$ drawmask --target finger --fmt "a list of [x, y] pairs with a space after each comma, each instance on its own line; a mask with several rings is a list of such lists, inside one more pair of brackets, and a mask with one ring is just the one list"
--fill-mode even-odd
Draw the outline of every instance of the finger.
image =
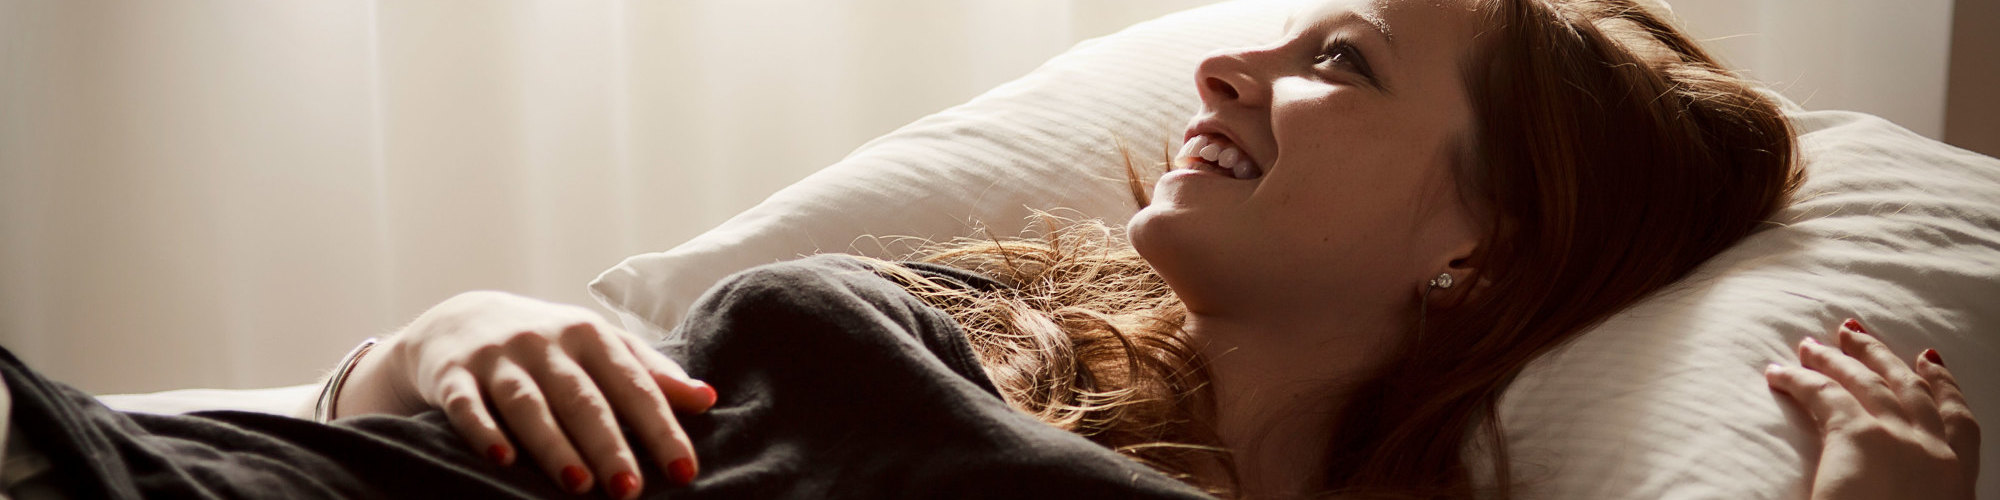
[[1932, 349], [1920, 354], [1916, 363], [1917, 372], [1929, 382], [1933, 399], [1937, 402], [1945, 440], [1959, 458], [1968, 478], [1977, 476], [1981, 433], [1977, 423], [1955, 378], [1943, 364], [1941, 357]]
[[444, 412], [449, 422], [460, 435], [466, 439], [476, 452], [482, 453], [489, 459], [502, 466], [511, 465], [515, 457], [512, 446], [488, 410], [478, 382], [471, 372], [464, 369], [453, 369], [443, 374], [439, 385], [439, 406]]
[[1801, 406], [1819, 425], [1822, 436], [1850, 425], [1855, 421], [1868, 416], [1867, 411], [1844, 386], [1824, 374], [1801, 367], [1789, 367], [1773, 364], [1765, 370], [1767, 382], [1771, 387], [1784, 393]]
[[1942, 423], [1928, 383], [1920, 377], [1885, 344], [1869, 333], [1857, 319], [1847, 319], [1838, 330], [1838, 342], [1842, 352], [1854, 358], [1881, 377], [1904, 411], [1899, 414], [1911, 417], [1919, 427], [1934, 434], [1942, 431]]
[[[552, 409], [572, 443], [599, 478], [607, 480], [607, 484], [624, 483], [636, 479], [638, 470], [635, 457], [623, 437], [613, 407], [587, 372], [572, 359], [570, 354], [560, 349], [551, 349], [539, 361], [528, 366], [536, 381], [549, 395]], [[622, 496], [638, 493], [634, 487], [631, 492], [617, 491]], [[620, 473], [633, 477], [628, 479]]]
[[[573, 354], [610, 401], [619, 419], [632, 429], [657, 462], [674, 482], [684, 485], [692, 480], [692, 476], [682, 474], [695, 470], [695, 454], [690, 441], [678, 424], [666, 399], [650, 371], [641, 364], [618, 334], [577, 328], [565, 332], [564, 347]], [[626, 488], [638, 490], [636, 477], [622, 484], [615, 477], [608, 489], [615, 497], [622, 497]]]
[[1821, 344], [1814, 338], [1808, 336], [1800, 344], [1798, 353], [1803, 366], [1819, 372], [1843, 385], [1853, 398], [1857, 400], [1872, 414], [1889, 413], [1900, 417], [1903, 413], [1900, 402], [1881, 376], [1857, 360], [1844, 354], [1840, 350]]
[[568, 491], [579, 494], [588, 491], [591, 484], [591, 477], [581, 458], [549, 409], [549, 402], [530, 374], [522, 367], [510, 361], [502, 360], [495, 363], [488, 388], [495, 401], [495, 405], [525, 450], [534, 457], [551, 479]]
[[636, 337], [622, 336], [632, 354], [651, 374], [659, 388], [663, 391], [674, 408], [695, 413], [705, 412], [717, 402], [718, 396], [714, 388], [705, 382], [692, 378], [678, 363]]

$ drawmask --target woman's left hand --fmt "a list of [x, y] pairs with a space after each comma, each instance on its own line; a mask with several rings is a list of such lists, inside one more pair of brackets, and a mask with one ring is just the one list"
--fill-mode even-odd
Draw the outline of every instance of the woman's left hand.
[[[695, 477], [697, 467], [691, 441], [680, 427], [674, 412], [702, 413], [716, 402], [713, 388], [688, 376], [675, 362], [588, 309], [499, 292], [466, 292], [433, 306], [398, 334], [356, 362], [352, 378], [335, 407], [341, 415], [380, 413], [407, 415], [431, 408], [443, 409], [449, 421], [472, 446], [500, 464], [511, 464], [518, 454], [501, 426], [511, 430], [522, 452], [534, 457], [549, 477], [573, 493], [586, 493], [598, 479], [613, 498], [635, 498], [643, 487], [632, 444], [642, 444], [673, 480], [684, 483]], [[641, 443], [627, 443], [622, 432], [628, 427]]]
[[1799, 403], [1816, 422], [1824, 444], [1811, 491], [1815, 500], [1901, 498], [1972, 499], [1978, 467], [1979, 430], [1962, 392], [1936, 352], [1929, 349], [1914, 358], [1914, 370], [1852, 318], [1839, 327], [1837, 346], [1824, 345], [1809, 337], [1799, 344], [1798, 355], [1804, 366], [1788, 367], [1775, 364], [1766, 369], [1767, 383]]

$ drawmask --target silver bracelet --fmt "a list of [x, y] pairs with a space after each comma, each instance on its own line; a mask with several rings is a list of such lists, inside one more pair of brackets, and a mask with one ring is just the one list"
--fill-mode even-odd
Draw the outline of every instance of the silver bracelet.
[[359, 358], [370, 350], [379, 340], [375, 337], [371, 337], [364, 340], [346, 355], [337, 366], [321, 389], [313, 414], [313, 421], [324, 424], [329, 422], [333, 419], [335, 408], [335, 403], [339, 393]]

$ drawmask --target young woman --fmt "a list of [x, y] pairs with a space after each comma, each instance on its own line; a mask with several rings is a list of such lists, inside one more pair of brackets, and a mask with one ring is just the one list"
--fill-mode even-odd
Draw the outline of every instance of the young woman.
[[[1211, 489], [1263, 496], [1325, 492], [1463, 496], [1473, 492], [1463, 448], [1483, 431], [1496, 430], [1494, 404], [1507, 383], [1534, 357], [1669, 283], [1765, 223], [1800, 180], [1791, 130], [1774, 102], [1725, 70], [1685, 35], [1635, 2], [1610, 0], [1383, 1], [1333, 2], [1296, 16], [1272, 44], [1215, 54], [1201, 64], [1195, 79], [1205, 106], [1186, 129], [1187, 144], [1129, 227], [1130, 248], [1088, 248], [1086, 236], [1051, 244], [968, 244], [935, 258], [1014, 285], [994, 293], [949, 293], [918, 278], [900, 280], [965, 325], [985, 372], [1012, 406]], [[500, 296], [441, 305], [390, 347], [402, 355], [364, 359], [340, 405], [344, 413], [444, 408], [466, 438], [506, 463], [516, 442], [542, 460], [548, 474], [580, 489], [599, 477], [618, 495], [637, 491], [632, 453], [616, 431], [621, 420], [638, 432], [656, 459], [682, 480], [693, 476], [693, 451], [669, 408], [698, 412], [715, 402], [714, 390], [688, 377], [672, 362], [585, 313]], [[1774, 369], [1770, 379], [1827, 424], [1821, 483], [1876, 478], [1846, 472], [1880, 446], [1973, 463], [1970, 417], [1940, 363], [1918, 360], [1914, 374], [1863, 336], [1842, 334], [1839, 352], [1802, 345], [1803, 368]], [[609, 346], [565, 350], [518, 338], [531, 331], [561, 338], [563, 329], [597, 331]], [[486, 330], [431, 326], [460, 317], [518, 317]], [[1916, 425], [1886, 441], [1863, 424], [1871, 415]], [[1969, 465], [1954, 480], [1920, 485], [1970, 488]]]
[[[1727, 72], [1682, 33], [1629, 0], [1333, 1], [1293, 18], [1276, 42], [1209, 56], [1195, 75], [1204, 106], [1187, 127], [1187, 143], [1128, 227], [1129, 246], [1113, 231], [1082, 222], [1046, 240], [942, 245], [926, 265], [821, 257], [740, 274], [710, 292], [661, 352], [580, 308], [495, 293], [464, 294], [432, 308], [398, 335], [356, 358], [330, 408], [335, 415], [414, 415], [434, 409], [480, 454], [503, 466], [526, 460], [565, 489], [631, 499], [661, 480], [724, 496], [1007, 496], [1050, 491], [1171, 497], [1190, 491], [1164, 477], [1232, 496], [1506, 497], [1509, 483], [1482, 492], [1464, 450], [1486, 444], [1497, 477], [1508, 477], [1494, 409], [1503, 388], [1535, 357], [1663, 286], [1761, 226], [1799, 182], [1792, 133], [1774, 102]], [[1850, 322], [1831, 345], [1801, 344], [1799, 367], [1772, 367], [1767, 379], [1815, 415], [1825, 443], [1813, 491], [1822, 498], [1933, 497], [1970, 498], [1979, 441], [1969, 410], [1934, 352], [1907, 365]], [[387, 420], [354, 419], [348, 428], [393, 428]], [[1103, 446], [1097, 453], [1072, 446], [1077, 435]]]

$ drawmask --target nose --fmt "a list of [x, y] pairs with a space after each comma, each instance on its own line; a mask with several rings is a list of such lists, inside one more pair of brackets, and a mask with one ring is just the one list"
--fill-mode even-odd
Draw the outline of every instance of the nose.
[[1269, 93], [1268, 82], [1258, 74], [1258, 62], [1273, 48], [1247, 48], [1230, 50], [1211, 54], [1199, 64], [1196, 74], [1199, 93], [1205, 104], [1213, 109], [1228, 106], [1262, 106], [1267, 104]]

